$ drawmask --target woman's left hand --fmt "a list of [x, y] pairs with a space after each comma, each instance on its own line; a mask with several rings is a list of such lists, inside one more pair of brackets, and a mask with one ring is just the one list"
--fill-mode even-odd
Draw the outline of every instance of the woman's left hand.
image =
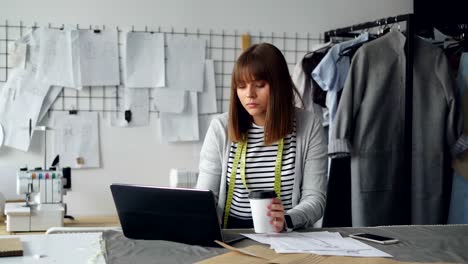
[[274, 228], [276, 233], [282, 232], [284, 229], [285, 222], [284, 213], [284, 208], [280, 199], [276, 198], [273, 198], [271, 204], [267, 206], [269, 210], [267, 214], [267, 215], [271, 217], [270, 223], [272, 224]]

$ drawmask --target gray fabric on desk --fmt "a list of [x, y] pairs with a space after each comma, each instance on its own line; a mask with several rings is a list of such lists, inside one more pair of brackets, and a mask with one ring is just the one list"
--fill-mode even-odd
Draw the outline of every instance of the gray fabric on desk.
[[367, 244], [393, 255], [395, 260], [406, 261], [432, 262], [441, 261], [447, 262], [468, 263], [468, 225], [431, 225], [429, 226], [420, 225], [416, 226], [394, 226], [378, 227], [356, 228], [329, 228], [324, 230], [339, 232], [343, 237], [353, 233], [366, 232], [398, 239], [401, 243], [386, 245], [382, 245], [370, 242], [362, 241]]
[[227, 252], [227, 250], [220, 248], [214, 248], [188, 245], [174, 242], [157, 240], [135, 240], [126, 238], [121, 231], [108, 230], [110, 231], [104, 231], [102, 236], [106, 244], [107, 264], [151, 264], [162, 263], [166, 264], [179, 263], [191, 263]]
[[[394, 256], [395, 260], [405, 261], [434, 262], [441, 261], [445, 262], [468, 263], [468, 225], [443, 225], [439, 226], [398, 226], [353, 228], [329, 228], [300, 230], [304, 232], [323, 231], [338, 232], [345, 237], [351, 233], [367, 232], [399, 239], [400, 243], [388, 245], [383, 245], [362, 241]], [[109, 264], [131, 263], [191, 263], [227, 252], [226, 250], [219, 248], [212, 248], [188, 245], [166, 241], [155, 241], [133, 240], [125, 238], [121, 232], [115, 231], [107, 231], [103, 233], [103, 238], [106, 242], [106, 251]], [[246, 239], [232, 245], [240, 248], [260, 243]], [[241, 233], [253, 233], [245, 230]]]

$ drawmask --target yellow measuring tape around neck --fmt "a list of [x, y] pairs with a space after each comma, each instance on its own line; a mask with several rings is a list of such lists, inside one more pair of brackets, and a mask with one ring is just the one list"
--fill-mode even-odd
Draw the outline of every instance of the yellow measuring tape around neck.
[[[226, 199], [226, 203], [224, 212], [223, 227], [227, 229], [227, 224], [231, 206], [236, 178], [238, 165], [239, 165], [239, 160], [241, 161], [240, 165], [240, 169], [241, 179], [246, 189], [248, 190], [245, 173], [247, 145], [247, 141], [242, 141], [237, 144], [237, 146], [231, 170], [229, 186], [228, 187], [228, 191]], [[279, 199], [281, 192], [281, 176], [282, 162], [282, 158], [284, 143], [283, 137], [278, 144], [278, 148], [275, 165], [275, 172], [274, 191]]]

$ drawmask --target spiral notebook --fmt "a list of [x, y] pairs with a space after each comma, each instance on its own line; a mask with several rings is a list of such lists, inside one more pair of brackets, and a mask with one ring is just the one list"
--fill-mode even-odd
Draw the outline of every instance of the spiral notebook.
[[21, 241], [19, 238], [1, 238], [0, 241], [0, 257], [21, 256], [23, 256], [23, 249]]

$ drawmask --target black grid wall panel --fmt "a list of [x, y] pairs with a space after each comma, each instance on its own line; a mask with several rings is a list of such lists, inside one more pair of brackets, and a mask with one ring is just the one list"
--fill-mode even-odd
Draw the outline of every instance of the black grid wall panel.
[[[233, 31], [216, 31], [210, 30], [165, 28], [158, 26], [145, 26], [141, 27], [130, 26], [126, 27], [117, 27], [119, 34], [119, 51], [122, 55], [124, 35], [125, 31], [150, 32], [158, 32], [166, 35], [182, 35], [195, 37], [206, 40], [206, 58], [214, 60], [216, 92], [218, 112], [227, 112], [229, 104], [231, 76], [233, 66], [237, 58], [241, 53], [241, 34], [250, 34], [252, 44], [267, 42], [274, 44], [282, 51], [286, 59], [291, 73], [296, 63], [317, 44], [324, 42], [318, 34], [315, 38], [309, 34], [288, 33], [284, 32], [278, 33], [248, 33]], [[119, 96], [118, 87], [112, 86], [95, 86], [91, 87], [85, 87], [80, 91], [68, 88], [64, 88], [49, 111], [67, 111], [71, 110], [105, 112], [116, 112], [119, 108]], [[37, 24], [25, 25], [21, 22], [0, 21], [0, 90], [8, 79], [11, 68], [8, 54], [14, 42], [38, 26]], [[106, 25], [75, 25], [76, 29], [105, 29]], [[157, 112], [153, 103], [154, 96], [149, 88], [150, 100], [150, 112]], [[63, 25], [39, 25], [56, 29], [63, 28]], [[119, 55], [120, 67], [123, 59]]]

